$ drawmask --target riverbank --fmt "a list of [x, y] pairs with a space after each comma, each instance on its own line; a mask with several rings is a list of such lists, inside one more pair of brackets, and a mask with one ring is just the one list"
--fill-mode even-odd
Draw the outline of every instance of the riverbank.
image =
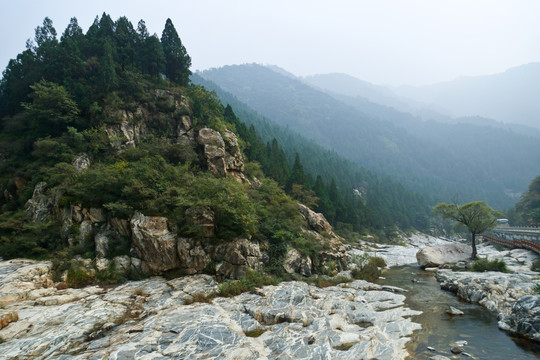
[[[430, 360], [434, 355], [443, 356], [449, 359], [466, 359], [465, 354], [455, 355], [450, 350], [457, 344], [467, 343], [461, 347], [472, 359], [509, 360], [535, 360], [540, 356], [540, 346], [536, 345], [531, 341], [525, 341], [515, 337], [511, 334], [498, 328], [496, 315], [479, 305], [463, 301], [453, 293], [441, 289], [433, 271], [422, 270], [418, 265], [408, 265], [388, 269], [385, 273], [384, 278], [376, 282], [382, 285], [397, 286], [409, 290], [404, 304], [413, 309], [422, 311], [422, 314], [413, 317], [413, 321], [421, 323], [423, 328], [414, 332], [411, 337], [411, 341], [406, 345], [410, 353], [410, 359], [421, 360]], [[462, 311], [464, 315], [453, 315], [448, 313], [451, 306]]]

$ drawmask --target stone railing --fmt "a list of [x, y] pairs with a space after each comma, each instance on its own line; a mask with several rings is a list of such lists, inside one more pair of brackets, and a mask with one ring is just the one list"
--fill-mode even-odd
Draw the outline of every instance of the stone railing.
[[482, 234], [482, 237], [488, 240], [507, 246], [512, 247], [527, 248], [540, 253], [540, 228], [536, 227], [496, 227], [488, 234]]

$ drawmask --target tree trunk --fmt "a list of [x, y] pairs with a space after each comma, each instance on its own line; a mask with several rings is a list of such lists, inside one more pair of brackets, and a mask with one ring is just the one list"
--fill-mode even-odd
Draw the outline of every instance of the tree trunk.
[[475, 233], [471, 233], [472, 237], [472, 253], [471, 258], [472, 260], [476, 260], [477, 258], [476, 239], [476, 235]]

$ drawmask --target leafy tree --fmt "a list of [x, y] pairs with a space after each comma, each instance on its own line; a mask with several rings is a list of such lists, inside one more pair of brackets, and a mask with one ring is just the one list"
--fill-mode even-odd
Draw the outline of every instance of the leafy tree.
[[79, 114], [79, 110], [76, 103], [66, 89], [60, 85], [43, 80], [29, 87], [34, 91], [30, 96], [33, 100], [32, 103], [23, 103], [27, 121], [31, 131], [36, 132], [40, 135], [53, 135], [57, 136], [67, 129], [66, 127], [73, 124]]
[[169, 17], [166, 21], [165, 27], [162, 33], [161, 41], [166, 63], [165, 74], [169, 79], [182, 85], [188, 85], [191, 72], [189, 69], [191, 65], [191, 59], [182, 43], [174, 26]]
[[437, 204], [433, 211], [434, 214], [442, 216], [444, 218], [451, 219], [467, 227], [467, 228], [471, 235], [472, 254], [471, 259], [477, 259], [476, 239], [476, 235], [494, 227], [496, 224], [496, 220], [501, 214], [501, 213], [491, 208], [483, 201], [474, 201], [462, 205], [442, 203]]

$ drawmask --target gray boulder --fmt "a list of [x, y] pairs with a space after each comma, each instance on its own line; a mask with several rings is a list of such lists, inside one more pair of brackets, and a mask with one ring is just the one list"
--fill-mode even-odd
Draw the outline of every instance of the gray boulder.
[[444, 264], [462, 261], [470, 258], [472, 253], [471, 246], [457, 243], [450, 243], [436, 246], [423, 248], [417, 252], [416, 256], [418, 264], [423, 268], [430, 267], [438, 267]]

